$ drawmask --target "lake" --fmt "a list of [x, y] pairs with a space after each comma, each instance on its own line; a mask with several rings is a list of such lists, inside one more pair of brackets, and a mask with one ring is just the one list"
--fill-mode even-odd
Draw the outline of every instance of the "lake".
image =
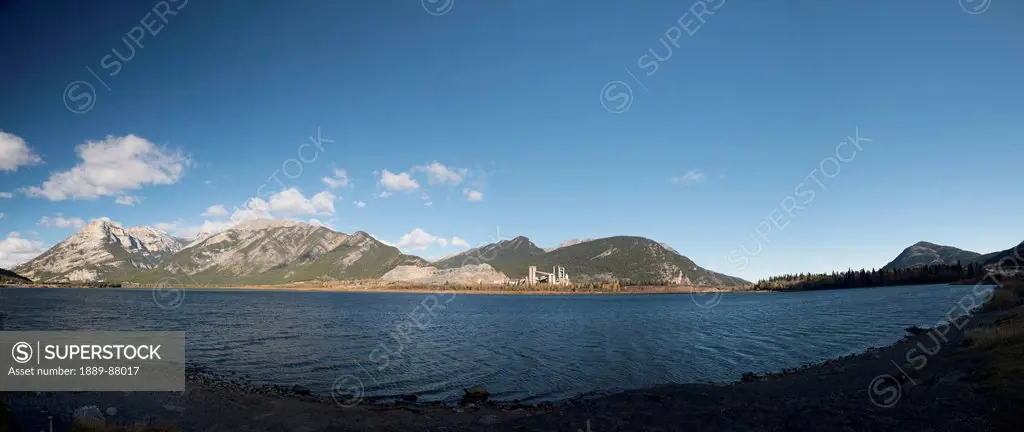
[[534, 402], [569, 398], [582, 393], [597, 393], [662, 384], [736, 380], [745, 372], [771, 372], [853, 353], [899, 340], [909, 325], [932, 326], [978, 297], [971, 286], [931, 285], [789, 293], [676, 295], [499, 295], [212, 290], [177, 292], [122, 289], [0, 289], [0, 310], [6, 317], [6, 330], [157, 330], [186, 331], [187, 362], [222, 375], [259, 384], [302, 385], [317, 393], [330, 394], [334, 386], [367, 396], [387, 398], [413, 392], [423, 400], [456, 400], [467, 386], [484, 385], [496, 400]]

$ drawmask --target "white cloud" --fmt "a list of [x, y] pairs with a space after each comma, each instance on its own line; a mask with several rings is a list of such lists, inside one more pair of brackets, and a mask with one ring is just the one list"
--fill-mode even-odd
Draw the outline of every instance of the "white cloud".
[[312, 218], [306, 221], [309, 225], [318, 226], [333, 230], [333, 227], [328, 223], [319, 220], [319, 219]]
[[209, 207], [201, 214], [201, 216], [214, 217], [226, 217], [230, 214], [223, 205], [217, 204]]
[[392, 173], [385, 169], [381, 174], [379, 184], [386, 189], [390, 191], [411, 191], [419, 188], [419, 183], [415, 180], [411, 178], [409, 174], [404, 172], [397, 174]]
[[53, 217], [43, 216], [37, 223], [38, 226], [61, 228], [63, 229], [70, 228], [80, 229], [85, 225], [85, 221], [83, 219], [75, 217], [65, 218], [62, 213], [58, 213]]
[[344, 188], [353, 186], [345, 169], [334, 169], [333, 173], [333, 177], [323, 177], [322, 180], [330, 189]]
[[139, 197], [128, 195], [122, 195], [115, 198], [115, 203], [128, 206], [133, 206], [141, 202], [141, 198]]
[[250, 198], [244, 205], [242, 208], [235, 208], [230, 217], [231, 221], [235, 223], [259, 219], [275, 219], [270, 213], [269, 203], [260, 198]]
[[465, 189], [464, 192], [466, 196], [469, 201], [483, 201], [483, 192], [477, 190]]
[[188, 239], [195, 239], [200, 233], [215, 234], [231, 227], [234, 223], [230, 221], [211, 221], [207, 220], [198, 225], [189, 225], [180, 220], [168, 223], [158, 223], [152, 226], [155, 228], [177, 237]]
[[5, 199], [11, 199], [13, 198], [13, 194], [9, 192], [0, 192], [0, 198]]
[[392, 194], [392, 193], [388, 191], [384, 191], [382, 192], [375, 197], [378, 198], [387, 198], [393, 195]]
[[425, 165], [414, 167], [411, 171], [418, 172], [427, 172], [428, 184], [434, 185], [445, 184], [456, 185], [460, 184], [468, 173], [468, 169], [452, 169], [438, 162], [433, 162]]
[[[335, 214], [334, 202], [338, 198], [328, 191], [318, 193], [308, 199], [298, 190], [293, 187], [274, 194], [269, 197], [269, 202], [257, 197], [249, 198], [242, 207], [235, 207], [230, 213], [229, 220], [207, 220], [199, 225], [189, 225], [180, 220], [174, 222], [157, 224], [157, 228], [177, 236], [187, 238], [192, 238], [201, 233], [217, 233], [230, 228], [236, 224], [257, 219], [278, 219], [285, 218], [302, 221], [331, 228], [330, 224], [314, 218], [302, 220], [301, 216], [331, 216]], [[228, 217], [229, 212], [224, 205], [216, 204], [207, 208], [201, 215], [215, 218]]]
[[29, 196], [44, 197], [52, 201], [58, 201], [70, 199], [95, 199], [102, 196], [113, 196], [124, 195], [125, 191], [139, 189], [146, 185], [171, 184], [178, 182], [191, 162], [181, 151], [161, 148], [143, 138], [132, 135], [121, 137], [108, 136], [104, 141], [90, 141], [76, 147], [75, 151], [82, 162], [67, 171], [54, 173], [41, 187], [35, 186], [24, 189]]
[[704, 171], [697, 169], [691, 169], [686, 172], [682, 177], [674, 176], [670, 178], [670, 181], [675, 184], [692, 184], [700, 182], [706, 180], [706, 174]]
[[46, 249], [42, 241], [22, 239], [17, 232], [10, 232], [5, 239], [0, 240], [0, 267], [8, 269], [32, 259], [44, 252]]
[[42, 158], [36, 154], [29, 148], [24, 139], [12, 134], [0, 131], [0, 171], [17, 171], [18, 167], [29, 166], [42, 163]]
[[335, 214], [334, 201], [336, 197], [328, 191], [321, 192], [308, 199], [297, 189], [290, 188], [274, 194], [270, 197], [269, 204], [269, 210], [276, 215], [287, 217], [293, 217], [307, 215], [318, 215], [322, 214], [331, 215]]
[[354, 201], [353, 204], [358, 208], [364, 208], [366, 207], [366, 203], [362, 201]]
[[334, 202], [336, 198], [330, 191], [323, 191], [322, 192], [315, 194], [311, 199], [312, 204], [320, 214], [334, 215], [335, 211]]
[[431, 201], [429, 201], [425, 203], [424, 202], [424, 206], [433, 206], [433, 202]]
[[470, 246], [466, 241], [458, 237], [452, 237], [451, 241], [450, 242], [453, 246], [457, 246], [465, 248], [469, 248]]
[[4, 219], [6, 216], [6, 214], [2, 212], [0, 212], [0, 220]]
[[448, 242], [446, 239], [434, 236], [426, 232], [420, 228], [416, 228], [410, 232], [404, 235], [396, 242], [396, 246], [402, 249], [414, 250], [414, 251], [426, 249], [432, 245], [436, 244], [442, 247], [447, 246]]

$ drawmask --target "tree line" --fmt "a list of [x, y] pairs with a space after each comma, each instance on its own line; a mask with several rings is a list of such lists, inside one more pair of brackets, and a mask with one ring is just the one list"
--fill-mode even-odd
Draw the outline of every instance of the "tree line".
[[768, 291], [800, 291], [902, 285], [929, 284], [942, 284], [979, 278], [985, 275], [984, 269], [978, 263], [970, 263], [964, 266], [959, 261], [955, 264], [932, 264], [909, 268], [858, 270], [851, 269], [844, 272], [820, 273], [816, 274], [808, 273], [788, 274], [760, 280], [753, 286], [753, 290]]

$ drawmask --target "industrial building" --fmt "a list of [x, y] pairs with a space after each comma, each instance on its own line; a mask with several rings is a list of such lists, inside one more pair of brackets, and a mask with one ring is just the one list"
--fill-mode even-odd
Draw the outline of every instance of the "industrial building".
[[536, 266], [530, 266], [529, 269], [526, 283], [530, 285], [541, 284], [546, 284], [569, 285], [570, 283], [569, 275], [565, 271], [564, 267], [555, 265], [550, 273], [546, 272], [538, 271]]

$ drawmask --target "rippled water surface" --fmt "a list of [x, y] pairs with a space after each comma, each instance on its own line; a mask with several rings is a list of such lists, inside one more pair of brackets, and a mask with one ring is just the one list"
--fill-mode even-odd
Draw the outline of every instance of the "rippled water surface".
[[187, 361], [221, 374], [258, 383], [304, 386], [325, 394], [340, 377], [347, 384], [362, 382], [366, 396], [391, 396], [416, 392], [422, 400], [455, 400], [464, 387], [482, 384], [499, 400], [540, 401], [573, 397], [577, 394], [643, 387], [658, 384], [734, 380], [747, 371], [767, 372], [819, 361], [895, 342], [909, 325], [934, 325], [950, 312], [977, 301], [971, 286], [933, 285], [793, 293], [703, 295], [630, 295], [556, 296], [245, 291], [187, 291], [179, 307], [164, 309], [166, 297], [147, 290], [97, 289], [0, 289], [0, 306], [8, 330], [186, 330]]

